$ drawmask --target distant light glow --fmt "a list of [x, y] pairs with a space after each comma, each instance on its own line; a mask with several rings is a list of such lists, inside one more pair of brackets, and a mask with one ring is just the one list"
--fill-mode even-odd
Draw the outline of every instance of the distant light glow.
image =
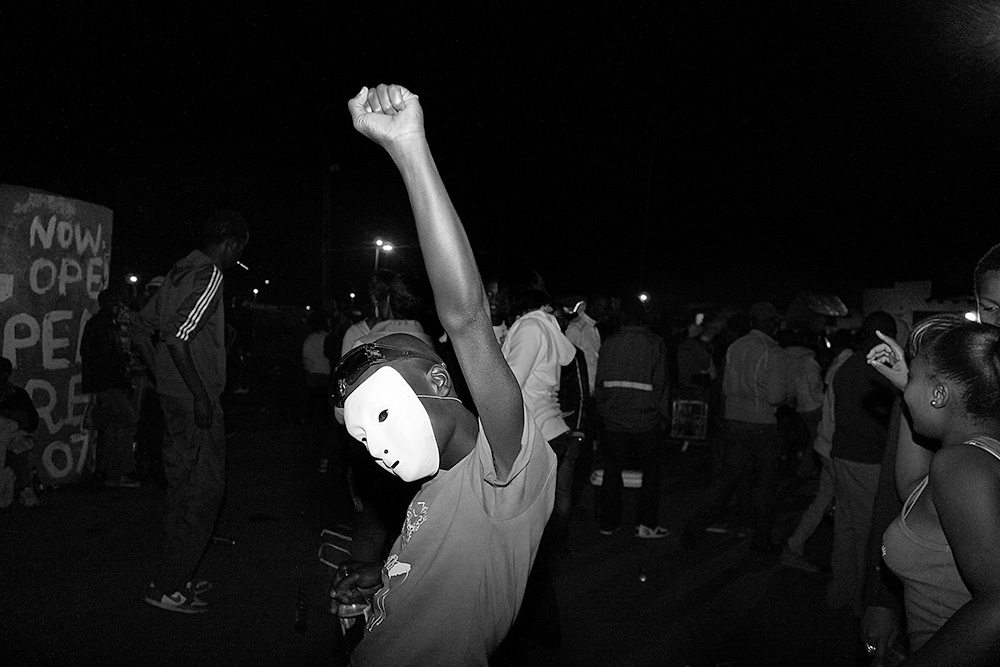
[[384, 244], [382, 247], [382, 251], [388, 252], [393, 250], [393, 246], [388, 244]]
[[964, 314], [964, 318], [972, 322], [978, 322], [979, 320], [977, 312], [973, 311], [969, 311]]
[[311, 306], [308, 305], [304, 308], [308, 311], [312, 310], [311, 309]]
[[644, 291], [638, 294], [638, 298], [641, 302], [645, 303], [649, 301], [650, 297], [649, 293]]
[[126, 276], [126, 278], [127, 282], [131, 284], [137, 284], [138, 282], [138, 277], [135, 273], [131, 273]]
[[269, 285], [269, 279], [265, 279], [264, 282], [265, 285]]
[[352, 291], [349, 295], [350, 299], [352, 299], [352, 300], [356, 298], [356, 294], [353, 292]]
[[258, 295], [259, 291], [259, 289], [255, 288], [252, 291], [255, 296]]
[[384, 244], [383, 240], [380, 238], [379, 238], [375, 240], [375, 245], [379, 247], [382, 247]]

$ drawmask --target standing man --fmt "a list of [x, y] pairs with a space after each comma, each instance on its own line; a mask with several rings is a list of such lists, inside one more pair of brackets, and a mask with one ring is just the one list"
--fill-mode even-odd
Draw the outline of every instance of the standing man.
[[835, 609], [850, 605], [858, 618], [864, 613], [863, 596], [867, 573], [867, 540], [871, 525], [873, 509], [896, 391], [889, 380], [867, 362], [866, 352], [882, 342], [875, 332], [894, 338], [897, 334], [897, 323], [890, 313], [875, 311], [866, 316], [862, 326], [864, 337], [856, 352], [845, 360], [833, 378], [834, 404], [834, 425], [831, 452], [836, 506], [831, 567], [833, 577], [827, 587], [826, 602]]
[[776, 499], [779, 463], [782, 447], [776, 414], [778, 407], [788, 401], [786, 359], [784, 351], [774, 339], [780, 324], [779, 313], [771, 303], [757, 302], [749, 309], [751, 331], [733, 342], [728, 348], [723, 378], [724, 418], [720, 434], [722, 457], [721, 472], [710, 485], [705, 502], [685, 526], [681, 537], [683, 545], [691, 547], [726, 506], [743, 475], [750, 475], [752, 502], [752, 531], [751, 550], [762, 553], [778, 553], [782, 547], [773, 541], [772, 534], [776, 513]]
[[93, 422], [98, 431], [96, 447], [96, 469], [105, 486], [137, 488], [139, 484], [133, 477], [136, 469], [133, 444], [139, 417], [133, 401], [133, 389], [129, 369], [129, 358], [123, 347], [118, 315], [121, 305], [117, 296], [112, 290], [105, 289], [98, 294], [99, 311], [85, 324], [80, 347], [82, 366], [82, 390], [94, 396]]
[[223, 417], [219, 399], [226, 384], [226, 330], [224, 318], [223, 272], [234, 267], [250, 237], [246, 223], [240, 214], [225, 209], [210, 216], [204, 227], [203, 247], [175, 263], [156, 296], [142, 312], [142, 316], [160, 335], [156, 363], [157, 390], [165, 417], [164, 470], [168, 482], [162, 561], [149, 585], [144, 601], [161, 609], [190, 614], [207, 611], [208, 605], [196, 596], [210, 587], [208, 582], [192, 580], [212, 535], [225, 490], [225, 437]]
[[670, 532], [659, 525], [660, 486], [664, 427], [670, 415], [666, 342], [647, 327], [645, 305], [636, 297], [624, 303], [624, 325], [604, 343], [598, 363], [596, 383], [596, 404], [601, 420], [600, 446], [604, 463], [603, 481], [600, 491], [600, 532], [608, 536], [618, 528], [622, 517], [623, 469], [630, 454], [635, 454], [641, 463], [642, 479], [639, 502], [636, 536], [643, 539], [665, 538]]

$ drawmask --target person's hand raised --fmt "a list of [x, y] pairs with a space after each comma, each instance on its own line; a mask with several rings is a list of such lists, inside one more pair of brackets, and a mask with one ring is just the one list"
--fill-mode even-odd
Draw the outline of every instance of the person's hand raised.
[[899, 390], [904, 390], [908, 380], [908, 369], [903, 350], [893, 338], [885, 335], [880, 332], [875, 333], [883, 342], [873, 347], [866, 355], [867, 362], [892, 383]]
[[380, 84], [373, 88], [362, 87], [358, 94], [347, 103], [355, 129], [370, 139], [388, 149], [394, 146], [400, 146], [412, 141], [422, 141], [424, 137], [423, 114], [418, 97], [403, 86]]

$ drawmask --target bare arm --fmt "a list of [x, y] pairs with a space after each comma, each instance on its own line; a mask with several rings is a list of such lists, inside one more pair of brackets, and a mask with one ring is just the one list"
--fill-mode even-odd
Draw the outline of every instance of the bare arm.
[[424, 134], [423, 113], [418, 97], [401, 86], [381, 84], [373, 89], [363, 88], [348, 104], [355, 129], [385, 148], [400, 171], [410, 199], [422, 252], [440, 321], [451, 340], [492, 449], [497, 476], [505, 480], [519, 452], [523, 420], [523, 403], [520, 389], [497, 344], [490, 321], [488, 301], [467, 235], [442, 181]]

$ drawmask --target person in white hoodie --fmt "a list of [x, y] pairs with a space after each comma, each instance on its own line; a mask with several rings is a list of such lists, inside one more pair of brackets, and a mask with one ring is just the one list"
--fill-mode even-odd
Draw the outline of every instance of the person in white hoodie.
[[556, 552], [567, 552], [568, 522], [572, 507], [572, 487], [574, 463], [579, 453], [579, 441], [563, 418], [558, 396], [562, 367], [576, 359], [576, 348], [563, 333], [550, 305], [551, 300], [535, 273], [536, 282], [529, 280], [502, 284], [500, 302], [504, 316], [510, 323], [501, 350], [521, 389], [526, 408], [557, 457], [555, 504], [527, 584], [522, 608], [500, 653], [512, 664], [519, 664], [518, 651], [524, 651], [533, 644], [557, 648], [561, 640], [559, 614], [551, 570]]
[[501, 349], [521, 388], [527, 408], [557, 456], [558, 466], [555, 506], [553, 517], [557, 538], [564, 542], [566, 525], [570, 511], [573, 464], [578, 454], [578, 443], [570, 437], [570, 428], [563, 418], [558, 396], [561, 368], [575, 360], [576, 348], [564, 334], [549, 305], [550, 297], [543, 291], [535, 289], [514, 290], [511, 304], [514, 313], [520, 313], [511, 326]]

